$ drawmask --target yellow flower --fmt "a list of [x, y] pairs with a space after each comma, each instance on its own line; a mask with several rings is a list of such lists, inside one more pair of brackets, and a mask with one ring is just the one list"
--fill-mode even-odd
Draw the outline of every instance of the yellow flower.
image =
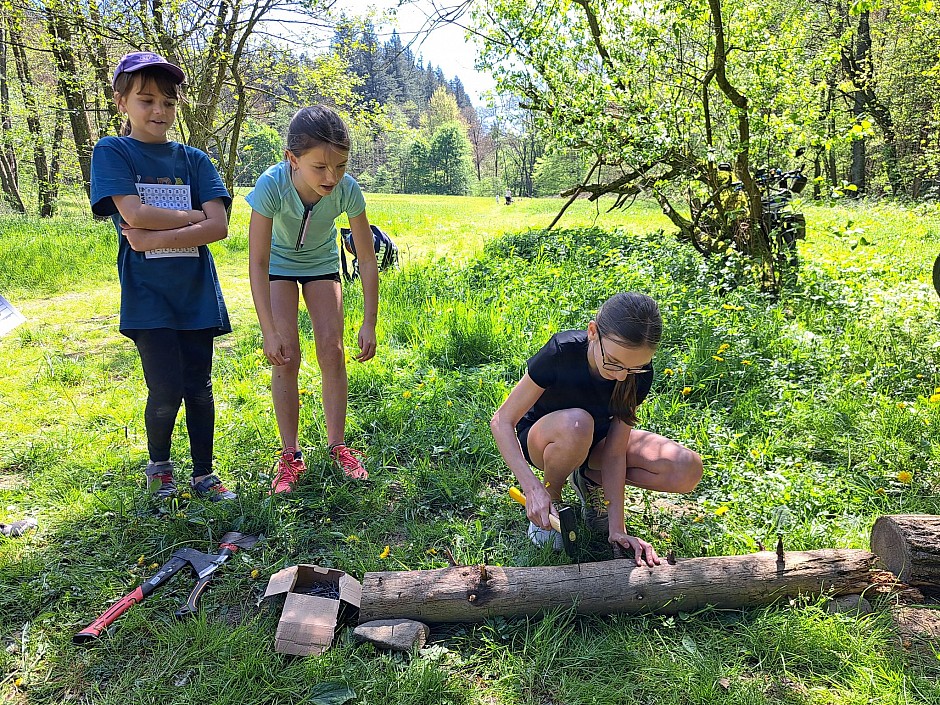
[[875, 490], [876, 494], [880, 495], [884, 495], [886, 492], [885, 488], [881, 487], [880, 487]]
[[703, 521], [704, 520], [704, 516], [700, 515], [697, 515], [693, 520], [694, 523], [699, 523]]
[[359, 542], [360, 540], [358, 536], [354, 534], [350, 534], [350, 535], [345, 538], [347, 539], [345, 539], [347, 543]]
[[936, 394], [940, 393], [940, 387], [936, 387], [934, 391], [935, 395]]
[[403, 391], [402, 397], [406, 399], [410, 398], [412, 395], [413, 394], [409, 391], [405, 391], [404, 393]]
[[148, 567], [152, 570], [155, 569], [159, 567], [159, 564], [155, 562]]
[[449, 399], [446, 403], [447, 408], [448, 407], [452, 407], [453, 406], [453, 402], [450, 400]]
[[729, 511], [729, 507], [723, 505], [715, 509], [715, 513], [717, 516], [721, 516], [728, 512]]
[[14, 682], [14, 686], [17, 688], [21, 688], [24, 684], [24, 680], [22, 678], [18, 677], [19, 678], [16, 678]]
[[910, 484], [913, 478], [913, 474], [908, 471], [901, 471], [897, 473], [896, 478], [898, 481], [904, 484]]
[[380, 552], [379, 558], [384, 560], [385, 559], [389, 557], [390, 553], [390, 546], [386, 545], [381, 553]]
[[742, 359], [741, 362], [742, 365], [749, 366], [753, 364], [752, 360]]
[[682, 395], [685, 396], [689, 395], [692, 391], [692, 388], [688, 386], [685, 386], [682, 391]]
[[260, 573], [259, 569], [255, 569], [251, 571], [251, 578], [253, 579], [257, 579]]
[[428, 555], [435, 555], [437, 554], [437, 550], [433, 547], [428, 549], [425, 553]]
[[145, 556], [141, 555], [137, 560], [137, 565], [141, 566], [144, 565], [145, 560]]
[[670, 368], [665, 368], [662, 373], [666, 376], [672, 376], [676, 373], [673, 372], [675, 371]]
[[720, 346], [719, 345], [718, 351], [717, 351], [719, 355], [724, 353], [730, 349], [730, 344], [724, 343]]
[[188, 492], [184, 492], [179, 496], [183, 499], [189, 499], [191, 498], [191, 494]]
[[914, 376], [916, 377], [914, 378], [918, 379], [922, 379], [926, 376], [922, 374], [918, 374]]
[[929, 397], [928, 402], [934, 404], [940, 402], [940, 393], [935, 393]]
[[714, 355], [713, 354], [712, 359], [719, 362], [721, 362], [725, 359], [723, 357], [716, 355]]

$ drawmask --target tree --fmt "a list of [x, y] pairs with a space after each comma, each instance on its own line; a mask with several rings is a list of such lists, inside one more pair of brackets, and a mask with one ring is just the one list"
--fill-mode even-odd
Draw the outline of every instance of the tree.
[[429, 192], [448, 195], [466, 195], [469, 191], [469, 182], [471, 170], [470, 153], [470, 145], [462, 125], [456, 121], [443, 124], [435, 132], [429, 145], [427, 158], [429, 175]]
[[242, 136], [236, 170], [235, 183], [240, 186], [253, 186], [262, 173], [269, 167], [282, 159], [284, 150], [283, 141], [277, 131], [268, 126], [249, 118], [246, 122]]
[[[522, 98], [521, 106], [533, 112], [533, 126], [549, 144], [589, 153], [592, 165], [583, 183], [571, 192], [572, 198], [585, 191], [593, 200], [607, 193], [617, 196], [616, 206], [624, 206], [639, 192], [650, 192], [676, 226], [679, 238], [692, 244], [707, 256], [727, 256], [730, 247], [746, 256], [763, 285], [772, 290], [780, 284], [777, 256], [783, 240], [763, 227], [761, 197], [750, 166], [763, 136], [779, 155], [791, 151], [784, 132], [776, 132], [774, 104], [764, 99], [780, 92], [782, 80], [805, 81], [805, 75], [783, 64], [799, 60], [799, 52], [790, 50], [805, 37], [804, 7], [797, 1], [784, 6], [758, 4], [741, 0], [673, 0], [653, 0], [637, 5], [604, 0], [558, 0], [544, 4], [529, 0], [498, 0], [476, 10], [479, 29], [484, 36], [483, 63], [494, 72], [499, 88]], [[727, 211], [723, 205], [731, 183], [724, 183], [716, 168], [719, 161], [731, 161], [746, 198], [744, 208]], [[736, 17], [730, 37], [725, 15]]]

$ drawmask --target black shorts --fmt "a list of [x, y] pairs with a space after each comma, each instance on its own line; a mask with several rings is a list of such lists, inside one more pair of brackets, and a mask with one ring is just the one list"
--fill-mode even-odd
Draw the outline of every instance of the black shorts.
[[310, 282], [317, 281], [330, 281], [341, 282], [339, 272], [334, 273], [308, 276], [281, 275], [269, 274], [269, 281], [290, 281], [295, 282], [303, 286]]
[[[530, 465], [536, 467], [530, 456], [527, 442], [528, 434], [535, 423], [529, 423], [525, 418], [516, 425], [516, 433], [521, 449], [526, 460]], [[599, 442], [604, 439], [609, 432], [609, 424], [601, 428], [595, 427], [594, 433], [590, 449], [588, 455], [592, 452]], [[588, 461], [586, 457], [585, 463]]]

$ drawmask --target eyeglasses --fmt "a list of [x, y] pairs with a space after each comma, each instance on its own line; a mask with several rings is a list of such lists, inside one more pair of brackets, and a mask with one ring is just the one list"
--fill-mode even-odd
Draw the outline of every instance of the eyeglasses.
[[607, 359], [603, 346], [602, 337], [598, 334], [598, 340], [602, 356], [602, 363], [605, 370], [617, 372], [624, 371], [630, 374], [638, 374], [648, 371], [648, 365], [636, 367], [626, 367], [617, 363], [609, 362]]
[[313, 206], [306, 206], [303, 213], [297, 238], [295, 245], [295, 251], [300, 251], [304, 244], [308, 229], [309, 228], [310, 216]]

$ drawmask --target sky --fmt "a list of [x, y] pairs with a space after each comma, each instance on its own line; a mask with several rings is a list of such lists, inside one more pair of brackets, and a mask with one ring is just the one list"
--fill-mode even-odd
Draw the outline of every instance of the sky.
[[[395, 16], [390, 22], [376, 25], [376, 32], [380, 42], [388, 41], [393, 29], [397, 29], [403, 43], [413, 42], [411, 48], [414, 54], [423, 58], [426, 65], [430, 63], [441, 68], [448, 80], [459, 77], [466, 91], [477, 106], [486, 104], [481, 95], [495, 86], [491, 76], [473, 69], [478, 50], [472, 39], [465, 39], [465, 30], [453, 24], [443, 24], [428, 32], [429, 17], [434, 15], [435, 5], [445, 10], [449, 7], [455, 7], [458, 0], [448, 0], [444, 2], [429, 0], [417, 0], [400, 8], [398, 0], [341, 0], [337, 7], [349, 15], [365, 15], [370, 8], [380, 11], [395, 10]], [[465, 15], [457, 20], [461, 25], [469, 24], [469, 17]]]

